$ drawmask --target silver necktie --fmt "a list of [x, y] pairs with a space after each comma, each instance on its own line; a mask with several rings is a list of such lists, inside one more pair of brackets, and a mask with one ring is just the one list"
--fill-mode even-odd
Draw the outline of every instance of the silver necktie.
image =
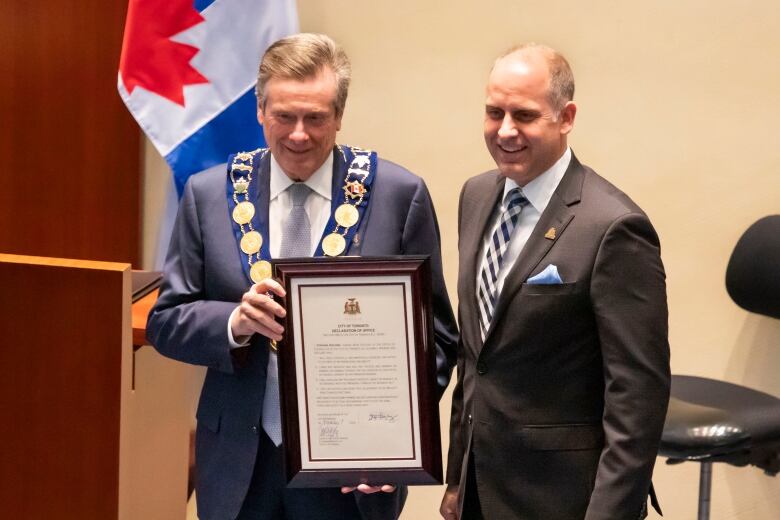
[[[282, 239], [280, 258], [293, 257], [306, 257], [311, 255], [311, 226], [305, 208], [305, 203], [312, 190], [307, 185], [301, 182], [296, 182], [287, 188], [290, 197], [291, 207], [288, 215], [283, 224]], [[279, 395], [277, 356], [275, 350], [270, 350], [267, 369], [265, 394], [263, 403], [262, 424], [263, 428], [275, 445], [279, 446], [282, 441]]]

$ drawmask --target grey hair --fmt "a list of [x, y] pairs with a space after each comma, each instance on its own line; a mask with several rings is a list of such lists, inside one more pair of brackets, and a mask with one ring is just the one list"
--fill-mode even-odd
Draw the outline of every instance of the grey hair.
[[266, 50], [260, 63], [255, 91], [257, 96], [259, 107], [264, 108], [266, 103], [265, 88], [269, 80], [276, 78], [302, 80], [316, 76], [324, 68], [329, 68], [335, 74], [337, 82], [337, 90], [334, 106], [337, 117], [343, 114], [347, 98], [351, 75], [351, 65], [346, 53], [334, 40], [324, 34], [300, 33], [276, 41]]

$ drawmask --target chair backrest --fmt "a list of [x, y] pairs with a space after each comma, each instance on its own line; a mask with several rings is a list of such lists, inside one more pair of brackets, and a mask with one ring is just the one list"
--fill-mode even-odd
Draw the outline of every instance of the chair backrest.
[[736, 304], [748, 311], [780, 319], [780, 215], [771, 215], [758, 220], [746, 230], [737, 243], [730, 258], [726, 273], [726, 287], [729, 294]]

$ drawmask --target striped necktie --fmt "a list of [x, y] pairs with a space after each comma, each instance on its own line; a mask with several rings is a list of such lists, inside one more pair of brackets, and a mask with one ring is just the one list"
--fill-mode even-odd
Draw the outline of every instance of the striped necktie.
[[523, 208], [528, 202], [521, 192], [519, 188], [514, 188], [507, 193], [501, 208], [501, 214], [490, 240], [485, 257], [482, 263], [477, 289], [478, 297], [481, 339], [484, 341], [492, 319], [498, 295], [497, 286], [497, 281], [503, 262], [504, 255], [508, 248], [510, 238]]
[[[301, 182], [297, 182], [288, 186], [291, 208], [283, 226], [280, 257], [300, 257], [311, 256], [311, 225], [305, 210], [305, 203], [312, 190], [307, 185]], [[275, 445], [279, 446], [282, 441], [277, 355], [275, 350], [270, 350], [267, 368], [265, 393], [263, 405], [262, 420], [263, 428]]]

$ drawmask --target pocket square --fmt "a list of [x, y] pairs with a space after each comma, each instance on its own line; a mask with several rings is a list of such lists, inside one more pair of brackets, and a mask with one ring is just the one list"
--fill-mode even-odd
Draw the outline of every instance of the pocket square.
[[550, 264], [542, 271], [536, 275], [528, 279], [526, 283], [529, 284], [543, 284], [547, 285], [554, 284], [561, 284], [563, 282], [558, 272], [557, 266], [553, 264]]

